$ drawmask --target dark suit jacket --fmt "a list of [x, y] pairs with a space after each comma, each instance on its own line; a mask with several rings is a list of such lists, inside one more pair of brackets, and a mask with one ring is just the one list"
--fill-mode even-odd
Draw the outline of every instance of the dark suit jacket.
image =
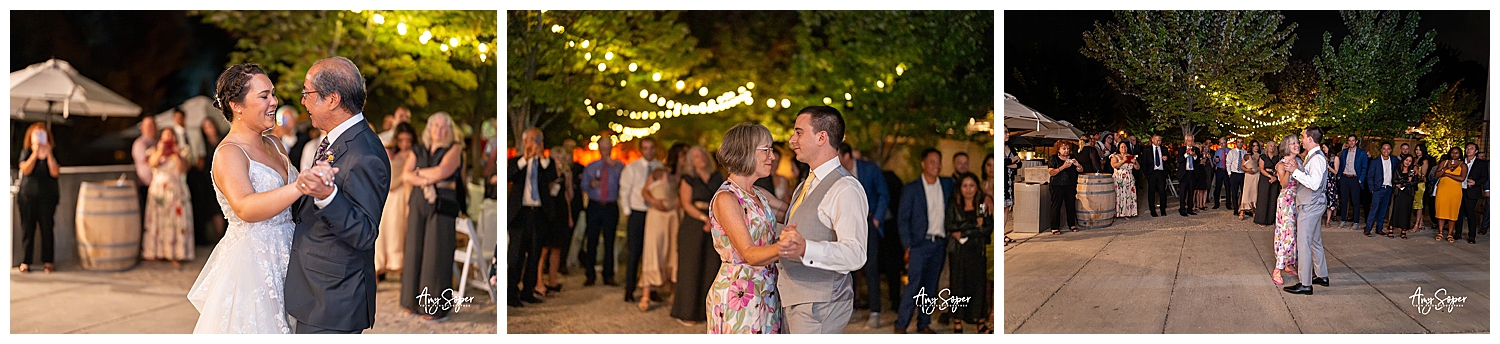
[[[1365, 173], [1361, 173], [1361, 178], [1366, 180], [1364, 188], [1373, 193], [1383, 185], [1384, 175], [1384, 167], [1380, 158], [1377, 156], [1368, 161], [1368, 166]], [[1391, 187], [1395, 187], [1398, 181], [1395, 175], [1400, 171], [1400, 161], [1398, 156], [1391, 156], [1392, 172], [1393, 173]]]
[[302, 196], [294, 205], [294, 220], [297, 224], [294, 234], [285, 284], [285, 310], [299, 322], [332, 330], [353, 331], [371, 328], [374, 320], [376, 287], [374, 248], [384, 204], [388, 194], [390, 182], [389, 159], [376, 134], [366, 125], [360, 123], [351, 127], [330, 144], [334, 157], [333, 166], [340, 170], [334, 177], [338, 192], [326, 207], [318, 209], [312, 196]]
[[[522, 158], [518, 156], [507, 160], [507, 180], [511, 184], [508, 203], [509, 213], [507, 224], [514, 220], [521, 209], [525, 183], [527, 179], [527, 169], [517, 165]], [[553, 207], [544, 206], [553, 204], [550, 188], [557, 177], [557, 163], [553, 161], [546, 164], [546, 167], [538, 169], [538, 189], [545, 219], [550, 219], [555, 215]], [[538, 161], [550, 160], [550, 158], [542, 157]], [[581, 188], [575, 184], [575, 191]]]
[[[1177, 168], [1179, 179], [1190, 178], [1195, 177], [1187, 170], [1189, 158], [1187, 154], [1188, 150], [1199, 153], [1200, 158], [1202, 153], [1198, 151], [1196, 147], [1185, 147], [1176, 155]], [[1193, 173], [1201, 173], [1204, 168], [1211, 168], [1211, 166], [1205, 166], [1198, 158], [1193, 158]]]
[[1469, 171], [1468, 178], [1476, 183], [1463, 190], [1463, 198], [1478, 199], [1483, 197], [1484, 190], [1488, 188], [1488, 160], [1475, 159], [1472, 167]]
[[[898, 223], [903, 247], [909, 249], [913, 243], [923, 241], [930, 224], [927, 214], [927, 201], [923, 183], [926, 183], [920, 175], [916, 180], [904, 186], [900, 203], [900, 209], [898, 213]], [[943, 190], [943, 198], [942, 202], [944, 211], [946, 211], [947, 200], [951, 198], [954, 181], [946, 177], [939, 177], [939, 182]]]
[[[857, 179], [861, 184], [867, 197], [867, 203], [870, 207], [869, 216], [870, 219], [876, 219], [884, 221], [888, 211], [888, 204], [890, 199], [883, 173], [873, 162], [862, 160], [856, 160], [856, 169]], [[885, 236], [882, 228], [873, 226], [881, 236]]]

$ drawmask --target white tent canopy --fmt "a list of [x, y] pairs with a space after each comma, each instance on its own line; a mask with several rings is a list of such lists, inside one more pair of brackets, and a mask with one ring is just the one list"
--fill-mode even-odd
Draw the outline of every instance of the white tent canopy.
[[48, 114], [61, 114], [63, 118], [76, 115], [107, 117], [112, 116], [137, 117], [142, 111], [141, 107], [119, 95], [100, 84], [81, 75], [64, 60], [51, 59], [11, 73], [11, 118], [21, 119], [52, 120]]
[[1005, 96], [1004, 119], [1005, 125], [1007, 129], [1019, 129], [1023, 130], [1027, 129], [1041, 131], [1041, 130], [1062, 129], [1069, 126], [1062, 125], [1055, 120], [1019, 102], [1017, 98], [1007, 93]]

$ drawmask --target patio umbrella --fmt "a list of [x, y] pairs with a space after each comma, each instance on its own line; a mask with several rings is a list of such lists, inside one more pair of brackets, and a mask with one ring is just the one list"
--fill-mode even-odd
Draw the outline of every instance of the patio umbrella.
[[1085, 135], [1082, 131], [1071, 126], [1065, 121], [1059, 121], [1058, 124], [1066, 126], [1058, 129], [1042, 130], [1021, 135], [1025, 137], [1046, 138], [1056, 139], [1078, 140], [1080, 136]]
[[45, 120], [51, 122], [57, 122], [51, 114], [60, 114], [64, 120], [72, 115], [107, 117], [112, 116], [138, 116], [142, 110], [139, 106], [112, 91], [100, 84], [81, 75], [64, 60], [51, 59], [11, 73], [11, 117], [15, 119], [28, 120]]
[[1017, 129], [1046, 130], [1063, 128], [1058, 125], [1057, 121], [1020, 103], [1015, 97], [1009, 94], [1005, 94], [1005, 107], [1004, 111], [1005, 123], [1006, 128]]

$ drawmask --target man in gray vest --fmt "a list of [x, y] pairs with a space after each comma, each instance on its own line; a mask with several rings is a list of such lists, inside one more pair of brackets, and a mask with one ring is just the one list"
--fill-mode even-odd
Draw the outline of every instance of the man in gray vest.
[[1301, 143], [1305, 153], [1305, 162], [1291, 175], [1299, 183], [1296, 194], [1297, 247], [1300, 283], [1283, 288], [1287, 293], [1313, 295], [1312, 284], [1319, 284], [1325, 287], [1329, 285], [1325, 254], [1321, 239], [1321, 220], [1327, 208], [1326, 193], [1323, 189], [1326, 183], [1327, 160], [1318, 143], [1322, 138], [1321, 129], [1309, 127], [1302, 132]]
[[789, 143], [798, 160], [813, 168], [795, 192], [778, 245], [780, 250], [778, 287], [789, 333], [842, 333], [852, 315], [854, 293], [849, 273], [862, 268], [867, 258], [867, 224], [868, 202], [862, 186], [855, 177], [839, 163], [837, 147], [843, 140], [844, 120], [836, 109], [826, 106], [810, 106], [799, 111]]

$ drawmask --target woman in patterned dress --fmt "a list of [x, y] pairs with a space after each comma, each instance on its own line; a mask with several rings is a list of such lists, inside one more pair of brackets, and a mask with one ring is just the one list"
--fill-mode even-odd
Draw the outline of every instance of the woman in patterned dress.
[[[1339, 191], [1338, 182], [1339, 175], [1336, 170], [1338, 166], [1342, 166], [1338, 153], [1327, 157], [1328, 163], [1327, 182], [1325, 183], [1326, 195], [1328, 206], [1325, 212], [1325, 219], [1324, 228], [1332, 228], [1332, 223], [1331, 221], [1333, 216], [1337, 211]], [[1329, 143], [1323, 143], [1320, 148], [1325, 153], [1329, 153]]]
[[1135, 180], [1133, 170], [1139, 167], [1134, 155], [1129, 153], [1128, 145], [1124, 142], [1117, 144], [1117, 153], [1111, 155], [1111, 165], [1114, 169], [1113, 176], [1117, 201], [1116, 218], [1132, 218], [1138, 215]]
[[1268, 178], [1274, 178], [1284, 185], [1277, 198], [1275, 229], [1273, 240], [1273, 245], [1277, 260], [1276, 264], [1271, 273], [1273, 282], [1278, 285], [1284, 284], [1280, 271], [1284, 271], [1295, 276], [1296, 272], [1296, 240], [1295, 197], [1298, 184], [1291, 177], [1292, 172], [1300, 163], [1301, 148], [1296, 135], [1287, 135], [1282, 139], [1281, 148], [1285, 155], [1277, 165], [1275, 176], [1264, 176]]
[[730, 175], [714, 194], [710, 207], [709, 221], [713, 246], [722, 262], [706, 298], [707, 333], [782, 333], [785, 327], [781, 305], [776, 287], [778, 270], [775, 264], [778, 258], [777, 242], [780, 232], [775, 226], [775, 219], [769, 193], [752, 185], [754, 181], [770, 175], [774, 167], [775, 158], [771, 150], [772, 138], [769, 131], [761, 125], [747, 123], [738, 125], [726, 132], [718, 153], [721, 162]]
[[189, 166], [186, 161], [187, 147], [182, 145], [171, 128], [161, 130], [160, 141], [151, 151], [147, 162], [152, 167], [154, 177], [149, 188], [144, 232], [142, 242], [142, 259], [147, 260], [169, 260], [175, 268], [180, 268], [182, 261], [194, 259], [194, 246], [191, 201], [190, 196], [186, 187], [185, 174]]

